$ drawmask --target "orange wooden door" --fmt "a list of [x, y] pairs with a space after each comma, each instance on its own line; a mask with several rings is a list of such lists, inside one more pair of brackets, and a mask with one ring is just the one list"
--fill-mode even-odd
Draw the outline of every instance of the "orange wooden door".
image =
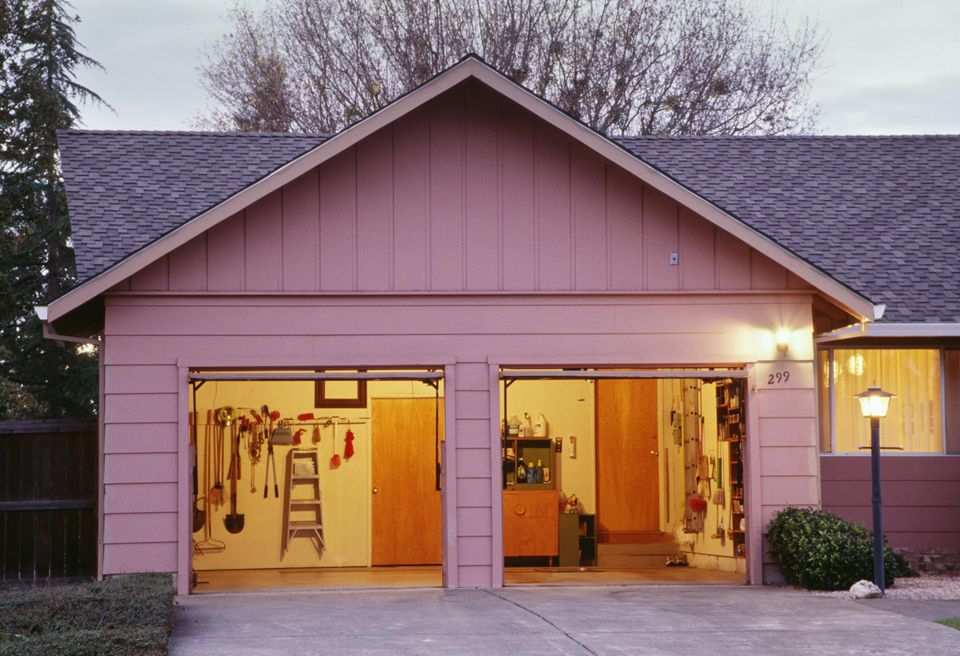
[[605, 542], [630, 542], [643, 541], [659, 531], [658, 392], [656, 380], [598, 380], [596, 387], [596, 417], [597, 507], [598, 539]]
[[[435, 447], [435, 401], [431, 398], [416, 399], [373, 399], [372, 404], [372, 565], [415, 565], [438, 564], [442, 562], [441, 492], [436, 490]], [[440, 401], [439, 434], [443, 438], [443, 400]]]

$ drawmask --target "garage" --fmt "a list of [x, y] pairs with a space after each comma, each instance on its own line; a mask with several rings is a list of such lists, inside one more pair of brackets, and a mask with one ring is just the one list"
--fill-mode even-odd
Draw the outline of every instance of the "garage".
[[198, 483], [193, 494], [193, 593], [274, 589], [437, 587], [442, 585], [441, 455], [443, 447], [443, 381], [441, 371], [378, 370], [374, 371], [191, 372], [190, 439]]
[[591, 369], [501, 370], [505, 585], [585, 585], [639, 583], [744, 583], [746, 567], [745, 471], [746, 409], [742, 369], [718, 372]]
[[60, 136], [80, 282], [42, 312], [48, 337], [99, 335], [101, 382], [98, 572], [101, 576], [138, 571], [173, 572], [179, 594], [230, 589], [412, 585], [466, 588], [676, 579], [761, 584], [778, 576], [763, 547], [763, 526], [784, 505], [820, 505], [815, 334], [873, 319], [882, 309], [778, 242], [648, 164], [623, 144], [591, 131], [478, 60], [469, 58], [338, 135], [68, 132]]

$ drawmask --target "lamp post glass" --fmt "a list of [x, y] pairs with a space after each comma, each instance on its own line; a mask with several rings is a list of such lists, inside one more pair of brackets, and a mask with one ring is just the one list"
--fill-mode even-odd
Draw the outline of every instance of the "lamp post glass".
[[886, 416], [890, 400], [894, 395], [884, 391], [877, 385], [869, 387], [866, 391], [854, 396], [859, 400], [863, 416], [870, 419], [871, 431], [872, 510], [873, 520], [874, 548], [873, 559], [874, 563], [874, 583], [881, 589], [881, 594], [885, 593], [884, 554], [882, 519], [882, 505], [880, 481], [880, 451], [879, 420]]

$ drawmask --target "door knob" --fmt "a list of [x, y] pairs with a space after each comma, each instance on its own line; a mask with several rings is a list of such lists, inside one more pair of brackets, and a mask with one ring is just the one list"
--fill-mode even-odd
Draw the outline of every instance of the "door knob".
[[373, 487], [372, 489], [372, 493], [375, 494], [376, 494], [379, 492], [379, 488], [377, 487]]

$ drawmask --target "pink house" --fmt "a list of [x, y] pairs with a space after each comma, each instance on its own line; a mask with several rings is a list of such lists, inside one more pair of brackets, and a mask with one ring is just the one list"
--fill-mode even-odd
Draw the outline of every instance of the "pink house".
[[[191, 570], [212, 579], [224, 573], [314, 568], [317, 580], [342, 570], [360, 577], [404, 565], [418, 583], [497, 588], [531, 572], [566, 575], [652, 569], [646, 556], [687, 559], [689, 576], [760, 583], [777, 578], [763, 545], [764, 525], [784, 505], [824, 506], [869, 523], [868, 465], [861, 450], [868, 427], [855, 413], [852, 396], [875, 380], [898, 395], [884, 426], [886, 440], [904, 450], [886, 458], [887, 531], [895, 547], [960, 550], [960, 463], [960, 272], [960, 138], [606, 138], [576, 121], [471, 56], [384, 108], [336, 135], [66, 132], [59, 135], [81, 283], [40, 311], [51, 337], [97, 338], [101, 355], [99, 572], [174, 571], [180, 594], [191, 592]], [[297, 447], [272, 433], [263, 405], [290, 419]], [[572, 493], [580, 499], [580, 519], [570, 525], [560, 508]], [[219, 411], [226, 406], [252, 422], [244, 431]], [[240, 469], [236, 504], [229, 500], [234, 454]], [[271, 436], [279, 479], [269, 480]], [[405, 493], [390, 497], [392, 481], [407, 481]]]

